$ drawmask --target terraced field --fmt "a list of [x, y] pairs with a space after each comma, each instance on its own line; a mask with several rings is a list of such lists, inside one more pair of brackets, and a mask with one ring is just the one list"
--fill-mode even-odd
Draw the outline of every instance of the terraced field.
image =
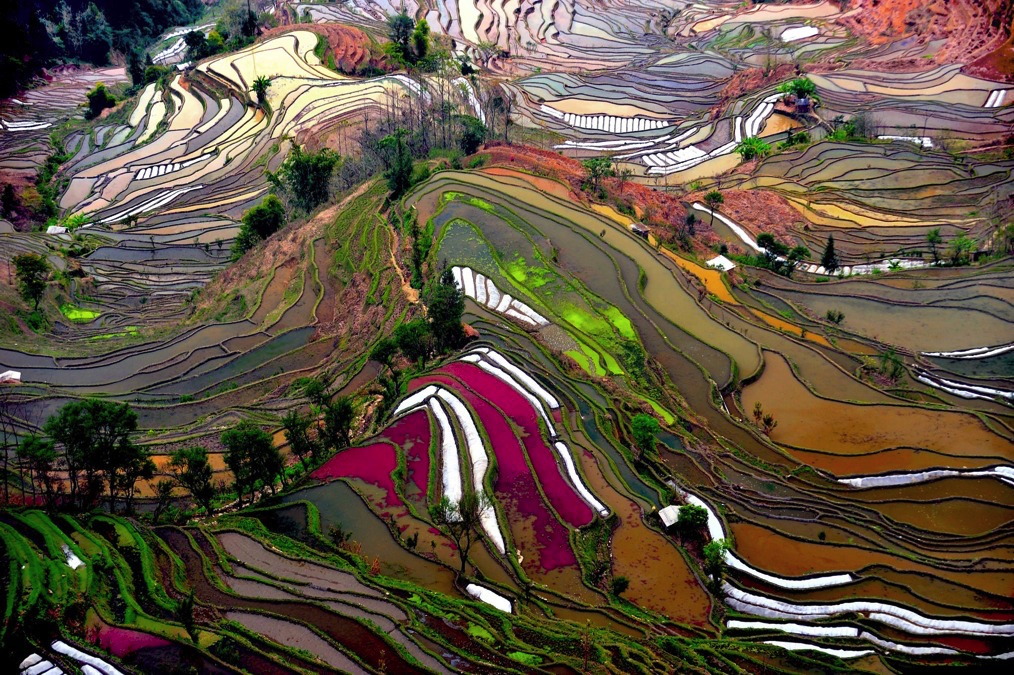
[[[95, 121], [69, 120], [86, 88], [123, 77], [112, 69], [65, 74], [16, 103], [0, 103], [0, 176], [29, 175], [56, 149], [65, 159], [51, 177], [59, 215], [33, 231], [0, 221], [0, 258], [39, 253], [55, 271], [38, 310], [49, 326], [31, 331], [10, 273], [0, 299], [11, 315], [0, 348], [6, 508], [0, 512], [1, 645], [21, 672], [157, 672], [184, 667], [203, 672], [908, 672], [945, 666], [992, 671], [1014, 656], [1014, 464], [1014, 295], [1009, 226], [1014, 200], [1010, 93], [1000, 74], [969, 66], [946, 35], [922, 33], [915, 14], [910, 35], [874, 36], [837, 2], [761, 5], [607, 0], [536, 2], [354, 0], [340, 3], [273, 3], [278, 22], [248, 47], [185, 64], [184, 28], [168, 31], [150, 51], [171, 70]], [[134, 481], [139, 513], [72, 512], [71, 465], [21, 453], [63, 406], [89, 397], [129, 404], [138, 416], [134, 440], [155, 463], [152, 477]], [[309, 213], [289, 209], [289, 224], [233, 260], [243, 215], [281, 187], [278, 171], [295, 150], [338, 149], [350, 165], [366, 153], [358, 139], [405, 113], [421, 127], [404, 130], [416, 162], [407, 190], [394, 190], [395, 154]], [[267, 433], [285, 462], [244, 507], [223, 433], [244, 419]], [[448, 49], [442, 70], [396, 61], [385, 23], [401, 10], [428, 23], [434, 49]], [[307, 439], [323, 442], [333, 409], [310, 393], [313, 382], [352, 407], [348, 441], [334, 454], [300, 453], [286, 413], [306, 414]], [[479, 151], [420, 150], [425, 111], [465, 125], [466, 114], [489, 128]], [[181, 483], [160, 495], [159, 480], [179, 477], [172, 453], [194, 444], [208, 451], [214, 504], [201, 511]], [[463, 302], [464, 346], [440, 350], [435, 333], [404, 339], [407, 328], [437, 325], [443, 283]], [[807, 76], [817, 94], [803, 107], [778, 86]], [[752, 159], [736, 149], [753, 137], [770, 146]], [[400, 154], [402, 137], [393, 134], [380, 145]], [[599, 157], [612, 162], [606, 175], [593, 175]]]

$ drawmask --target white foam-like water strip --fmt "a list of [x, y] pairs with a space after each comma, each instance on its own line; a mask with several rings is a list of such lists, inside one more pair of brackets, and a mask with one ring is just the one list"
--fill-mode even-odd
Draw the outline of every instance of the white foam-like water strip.
[[27, 131], [39, 130], [51, 127], [53, 123], [49, 122], [16, 122], [4, 121], [2, 124], [3, 127], [12, 132]]
[[124, 219], [129, 216], [149, 212], [166, 204], [178, 197], [188, 192], [203, 188], [203, 185], [196, 185], [190, 187], [173, 190], [160, 196], [144, 202], [140, 205], [101, 220], [99, 222], [105, 224], [116, 222]]
[[513, 299], [510, 294], [504, 294], [499, 303], [494, 310], [501, 313], [505, 313]]
[[577, 470], [569, 449], [565, 443], [557, 441], [553, 444], [564, 464], [567, 474], [570, 478], [572, 484], [584, 500], [592, 509], [597, 511], [602, 517], [606, 517], [609, 511], [602, 503], [597, 500], [591, 492], [584, 484]]
[[[473, 488], [477, 494], [484, 492], [484, 481], [489, 464], [488, 456], [481, 436], [469, 411], [465, 405], [457, 396], [447, 389], [440, 387], [437, 391], [436, 396], [449, 406], [452, 412], [456, 417], [465, 439], [466, 448], [468, 452], [471, 468]], [[505, 554], [506, 550], [505, 543], [497, 519], [495, 510], [491, 505], [480, 514], [480, 519], [483, 529], [501, 555]]]
[[481, 274], [476, 274], [475, 281], [475, 300], [479, 303], [485, 305], [487, 304], [486, 278]]
[[739, 611], [774, 618], [794, 619], [801, 618], [825, 618], [844, 613], [867, 613], [871, 619], [909, 633], [922, 635], [959, 634], [994, 636], [998, 635], [1005, 636], [1014, 635], [1014, 624], [993, 624], [964, 620], [933, 619], [910, 609], [891, 604], [866, 601], [856, 601], [817, 605], [805, 605], [782, 601], [736, 588], [727, 582], [723, 582], [723, 589], [728, 604]]
[[887, 135], [880, 135], [877, 139], [884, 140], [900, 141], [911, 142], [917, 144], [924, 148], [931, 149], [934, 147], [931, 137], [925, 136], [909, 136]]
[[[799, 590], [830, 587], [852, 583], [854, 579], [853, 575], [847, 573], [800, 578], [788, 578], [764, 572], [753, 567], [739, 558], [731, 551], [727, 551], [725, 557], [726, 563], [731, 567], [779, 588]], [[712, 540], [722, 539], [726, 537], [723, 524], [713, 509], [705, 502], [693, 494], [683, 493], [687, 503], [705, 508], [708, 516], [707, 524], [709, 535]]]
[[727, 621], [727, 628], [737, 629], [769, 631], [773, 630], [785, 632], [797, 635], [812, 637], [845, 637], [850, 638], [859, 637], [860, 633], [858, 628], [847, 626], [822, 626], [805, 624], [738, 620], [731, 619]]
[[528, 305], [516, 299], [512, 303], [513, 308], [526, 316], [538, 325], [548, 325], [549, 321], [544, 317], [533, 309]]
[[712, 210], [699, 203], [695, 203], [691, 206], [696, 210], [709, 214], [721, 221], [733, 231], [741, 240], [746, 246], [759, 253], [764, 251], [761, 247], [757, 245], [755, 240], [750, 237], [746, 230], [736, 223], [722, 214]]
[[419, 406], [427, 399], [436, 394], [437, 387], [434, 385], [429, 385], [405, 398], [394, 410], [393, 415], [396, 416], [408, 411], [410, 408], [414, 408]]
[[453, 266], [451, 271], [454, 279], [455, 284], [459, 289], [463, 289], [462, 274], [461, 267], [457, 266]]
[[466, 267], [461, 269], [461, 273], [463, 288], [463, 293], [470, 298], [475, 299], [475, 287], [473, 271], [469, 268]]
[[491, 590], [476, 584], [469, 583], [466, 587], [466, 592], [473, 597], [502, 611], [508, 613], [512, 613], [512, 606], [510, 601], [506, 598]]
[[487, 278], [486, 282], [487, 282], [488, 297], [486, 303], [487, 307], [496, 308], [500, 303], [502, 296], [499, 290], [493, 281]]
[[487, 352], [490, 359], [492, 360], [502, 368], [512, 374], [549, 406], [550, 409], [556, 409], [560, 407], [559, 400], [547, 390], [533, 378], [515, 365], [495, 350], [491, 349]]
[[62, 549], [66, 559], [66, 563], [70, 568], [75, 570], [84, 564], [84, 561], [79, 558], [69, 547], [67, 544], [63, 544]]
[[883, 639], [866, 631], [862, 631], [859, 635], [859, 638], [885, 649], [913, 655], [950, 655], [962, 653], [954, 649], [939, 647], [919, 647], [906, 645]]
[[43, 673], [47, 673], [56, 667], [48, 660], [41, 660], [41, 656], [39, 661], [22, 671], [22, 675], [42, 675]]
[[803, 642], [768, 640], [762, 643], [768, 644], [792, 651], [810, 650], [824, 653], [844, 659], [857, 658], [873, 654], [875, 650], [855, 650], [828, 648]]
[[864, 489], [905, 485], [911, 485], [949, 477], [960, 477], [977, 478], [984, 477], [997, 478], [1009, 484], [1014, 485], [1014, 466], [1000, 466], [977, 470], [939, 469], [917, 472], [843, 478], [838, 478], [837, 482], [859, 489]]
[[460, 463], [457, 442], [451, 425], [442, 405], [435, 399], [430, 399], [429, 406], [440, 429], [441, 441], [442, 491], [442, 495], [455, 504], [460, 502], [462, 495], [462, 484], [460, 470]]
[[958, 359], [979, 359], [999, 355], [1014, 350], [1014, 343], [993, 347], [980, 347], [957, 351], [939, 352], [921, 352], [921, 355], [925, 356]]
[[106, 675], [123, 675], [121, 671], [105, 661], [77, 649], [62, 641], [57, 640], [52, 643], [51, 648], [58, 653], [68, 656], [82, 663], [92, 666]]
[[19, 670], [24, 670], [41, 662], [44, 659], [36, 653], [32, 653], [23, 660], [19, 665]]
[[783, 31], [779, 37], [780, 40], [784, 42], [790, 42], [812, 37], [819, 34], [819, 29], [814, 26], [799, 26], [788, 28]]
[[450, 82], [459, 88], [459, 89], [467, 99], [475, 117], [486, 124], [486, 117], [475, 91], [470, 82], [464, 77], [460, 77]]
[[508, 308], [504, 314], [532, 326], [539, 326], [534, 320], [522, 313], [512, 307]]
[[1014, 401], [1014, 392], [973, 385], [931, 376], [923, 371], [916, 375], [916, 379], [922, 383], [966, 399], [979, 399], [992, 400], [998, 397]]
[[1002, 106], [1007, 92], [1009, 90], [1000, 89], [996, 90], [993, 90], [988, 97], [986, 102], [984, 105], [985, 108], [994, 108]]

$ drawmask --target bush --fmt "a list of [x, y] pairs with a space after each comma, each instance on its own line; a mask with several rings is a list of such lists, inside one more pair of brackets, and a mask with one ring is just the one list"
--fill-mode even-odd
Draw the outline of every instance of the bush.
[[99, 116], [104, 109], [113, 107], [116, 103], [116, 98], [108, 91], [103, 83], [99, 81], [93, 89], [86, 94], [89, 109], [85, 118], [92, 119]]
[[748, 161], [757, 157], [766, 157], [771, 151], [771, 146], [758, 137], [751, 137], [743, 140], [736, 146], [735, 151], [741, 155], [743, 159]]
[[628, 589], [630, 583], [628, 578], [624, 576], [617, 576], [612, 579], [610, 588], [613, 595], [620, 596]]

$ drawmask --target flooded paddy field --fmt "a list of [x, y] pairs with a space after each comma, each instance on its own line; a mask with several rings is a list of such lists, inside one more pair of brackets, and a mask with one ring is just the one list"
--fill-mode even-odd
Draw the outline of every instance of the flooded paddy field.
[[[994, 0], [950, 4], [962, 27], [899, 9], [900, 0], [753, 5], [586, 0], [563, 3], [357, 0], [353, 3], [259, 3], [261, 30], [249, 45], [185, 59], [189, 28], [211, 37], [212, 22], [166, 30], [148, 54], [168, 70], [128, 91], [122, 68], [60, 70], [16, 101], [0, 101], [0, 181], [27, 188], [51, 155], [58, 166], [36, 186], [53, 202], [52, 222], [30, 222], [20, 204], [2, 212], [0, 259], [35, 253], [52, 268], [35, 329], [12, 274], [0, 289], [3, 389], [6, 507], [0, 514], [4, 599], [0, 643], [73, 671], [79, 661], [57, 648], [61, 638], [126, 670], [161, 672], [168, 662], [202, 672], [911, 672], [939, 666], [991, 669], [1010, 659], [1014, 629], [1014, 290], [1011, 261], [1013, 87], [989, 64], [1012, 19]], [[130, 436], [153, 464], [97, 491], [89, 508], [70, 509], [72, 465], [25, 441], [67, 404], [91, 398], [129, 405], [137, 419]], [[327, 182], [332, 201], [301, 211], [278, 181], [286, 158], [328, 147], [342, 156]], [[265, 433], [282, 466], [268, 480], [237, 461], [223, 434], [242, 421]], [[284, 197], [285, 225], [236, 259], [246, 214], [273, 194]], [[173, 453], [196, 445], [205, 450], [212, 505], [199, 505]], [[84, 121], [83, 94], [100, 80], [117, 89], [118, 108]], [[400, 11], [427, 28], [397, 58], [386, 21]], [[437, 341], [444, 291], [467, 339]], [[482, 139], [467, 150], [426, 145], [473, 123]], [[414, 160], [411, 175], [391, 193], [402, 140]], [[350, 404], [347, 438], [335, 434], [337, 402]], [[358, 167], [368, 138], [379, 143], [375, 166]], [[409, 58], [428, 39], [432, 58]]]

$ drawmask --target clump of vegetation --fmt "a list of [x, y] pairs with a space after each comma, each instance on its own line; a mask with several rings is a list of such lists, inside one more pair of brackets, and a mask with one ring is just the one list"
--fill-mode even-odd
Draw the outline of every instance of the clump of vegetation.
[[646, 455], [651, 456], [655, 454], [657, 442], [657, 435], [660, 429], [658, 421], [654, 417], [641, 413], [634, 416], [631, 420], [631, 428], [635, 447], [638, 452], [638, 456], [642, 456]]
[[777, 426], [778, 423], [772, 414], [764, 412], [762, 404], [759, 401], [755, 403], [752, 413], [755, 424], [762, 430], [764, 434], [769, 436]]
[[744, 139], [736, 146], [735, 151], [742, 156], [743, 159], [747, 161], [760, 157], [765, 157], [771, 153], [771, 146], [760, 138], [755, 136]]
[[34, 311], [37, 311], [47, 285], [51, 271], [51, 267], [44, 256], [36, 254], [20, 254], [13, 258], [20, 296], [27, 302], [32, 303]]
[[91, 119], [98, 117], [105, 109], [110, 108], [116, 105], [116, 98], [106, 87], [104, 83], [98, 82], [95, 87], [86, 94], [88, 105], [88, 110], [86, 114], [86, 118]]
[[275, 174], [267, 173], [268, 178], [275, 189], [283, 193], [289, 201], [299, 209], [309, 212], [326, 202], [332, 194], [332, 177], [343, 161], [341, 155], [327, 147], [316, 152], [307, 151], [296, 145]]
[[831, 140], [842, 142], [849, 141], [867, 141], [877, 137], [877, 125], [872, 116], [865, 112], [860, 112], [846, 120], [843, 116], [839, 116], [832, 120], [833, 132], [827, 137]]
[[803, 77], [797, 77], [778, 86], [777, 90], [781, 93], [790, 94], [798, 98], [811, 98], [817, 93], [817, 87], [809, 78]]
[[833, 309], [829, 309], [825, 314], [825, 318], [830, 322], [836, 325], [840, 325], [844, 321], [845, 315], [842, 311]]
[[233, 261], [239, 259], [244, 253], [252, 248], [261, 241], [266, 239], [283, 227], [285, 223], [285, 207], [276, 195], [268, 195], [260, 205], [253, 207], [244, 213], [241, 226], [233, 243], [231, 253]]
[[791, 248], [779, 241], [770, 233], [761, 233], [757, 238], [757, 245], [764, 250], [762, 254], [744, 259], [748, 263], [758, 267], [769, 269], [780, 275], [790, 277], [800, 263], [810, 258], [810, 252], [805, 246], [799, 245]]

